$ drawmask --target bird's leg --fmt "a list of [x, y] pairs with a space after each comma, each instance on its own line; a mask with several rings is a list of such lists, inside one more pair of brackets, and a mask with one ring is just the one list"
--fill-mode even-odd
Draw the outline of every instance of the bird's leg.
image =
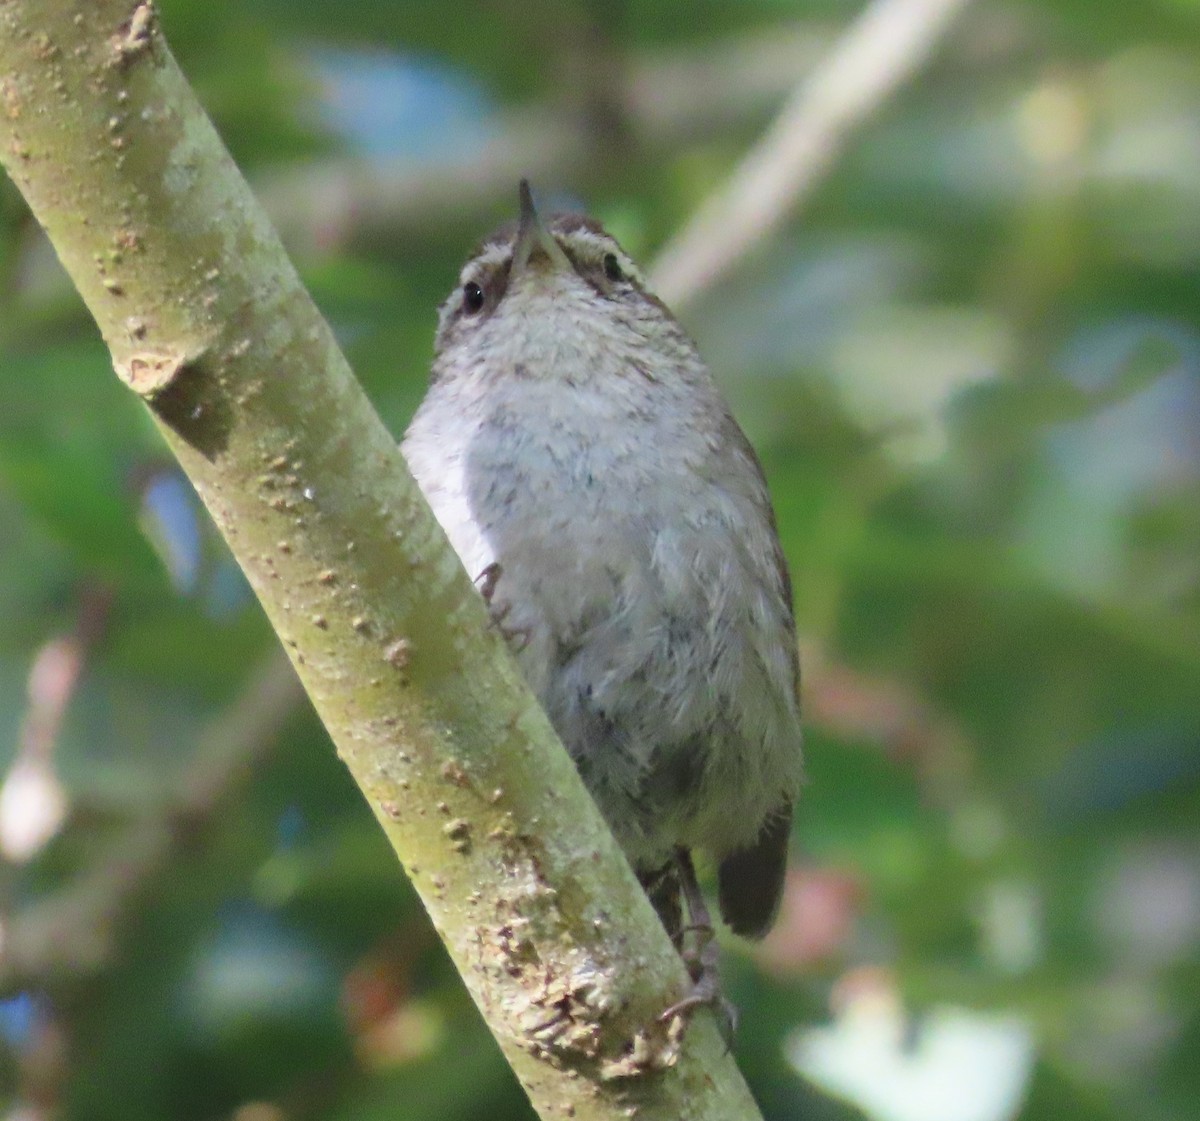
[[679, 879], [676, 864], [673, 857], [668, 863], [650, 872], [638, 872], [639, 879], [659, 918], [678, 951], [682, 952], [685, 927], [682, 920]]
[[[695, 1002], [697, 995], [702, 999], [696, 1003], [703, 1003], [705, 998], [719, 989], [717, 950], [711, 918], [697, 880], [690, 852], [682, 848], [677, 850], [675, 858], [679, 886], [687, 909], [688, 923], [680, 928], [678, 940], [681, 955], [697, 987], [689, 1000]], [[687, 945], [688, 934], [695, 936], [692, 945]]]
[[[736, 1009], [725, 999], [721, 990], [719, 968], [719, 948], [710, 916], [697, 879], [690, 852], [680, 847], [675, 858], [681, 892], [687, 908], [689, 923], [679, 931], [680, 952], [692, 978], [693, 986], [689, 994], [665, 1010], [659, 1018], [666, 1023], [678, 1016], [688, 1017], [697, 1009], [706, 1006], [711, 1007], [718, 1018], [718, 1025], [727, 1044], [731, 1043], [736, 1025]], [[688, 934], [694, 935], [694, 945], [686, 947], [683, 943]]]

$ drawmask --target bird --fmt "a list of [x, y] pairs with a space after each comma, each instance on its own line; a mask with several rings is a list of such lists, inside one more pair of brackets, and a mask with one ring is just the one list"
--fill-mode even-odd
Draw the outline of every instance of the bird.
[[720, 915], [732, 931], [751, 940], [764, 937], [775, 921], [782, 895], [794, 804], [803, 778], [798, 656], [791, 584], [762, 467], [695, 345], [619, 243], [593, 218], [572, 211], [540, 216], [527, 180], [519, 185], [519, 217], [484, 239], [465, 262], [453, 291], [440, 308], [429, 386], [401, 442], [403, 455], [466, 570], [472, 575], [541, 704], [691, 971], [692, 988], [664, 1017], [722, 1004], [716, 940], [692, 855], [698, 851], [715, 862]]

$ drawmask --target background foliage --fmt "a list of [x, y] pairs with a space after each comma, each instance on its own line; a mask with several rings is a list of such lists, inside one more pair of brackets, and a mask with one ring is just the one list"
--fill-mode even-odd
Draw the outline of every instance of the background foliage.
[[[1200, 1117], [1200, 376], [1200, 5], [1193, 0], [979, 0], [940, 46], [928, 68], [882, 109], [787, 228], [683, 313], [764, 458], [792, 568], [804, 649], [811, 781], [795, 824], [795, 863], [781, 926], [762, 949], [728, 945], [730, 993], [743, 1011], [737, 1053], [768, 1118], [1026, 1121]], [[270, 687], [275, 642], [240, 578], [133, 398], [112, 378], [103, 346], [9, 183], [0, 183], [0, 801], [0, 1110], [24, 1118], [525, 1118], [529, 1111], [316, 721], [288, 687]], [[399, 433], [423, 391], [436, 307], [476, 238], [515, 207], [514, 158], [537, 177], [544, 199], [588, 207], [645, 262], [729, 172], [790, 89], [858, 9], [844, 0], [443, 4], [237, 0], [161, 0], [167, 36], [226, 140], [286, 234], [304, 275], [384, 417]]]

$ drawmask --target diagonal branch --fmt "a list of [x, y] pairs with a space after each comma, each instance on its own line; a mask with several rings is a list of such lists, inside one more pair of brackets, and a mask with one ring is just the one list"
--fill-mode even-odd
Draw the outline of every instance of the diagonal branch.
[[0, 0], [0, 159], [34, 211], [102, 331], [118, 373], [143, 399], [247, 575], [331, 737], [408, 872], [473, 997], [539, 1113], [588, 1121], [755, 1118], [758, 1113], [711, 1020], [701, 1015], [682, 1041], [656, 1015], [688, 991], [686, 971], [569, 759], [528, 690], [382, 423], [371, 409], [269, 225], [177, 68], [147, 0]]
[[[559, 97], [497, 113], [484, 119], [480, 141], [466, 149], [445, 151], [439, 158], [414, 163], [411, 158], [366, 159], [340, 154], [261, 174], [253, 185], [287, 244], [337, 245], [352, 239], [367, 243], [383, 237], [393, 243], [409, 230], [428, 232], [430, 224], [460, 227], [493, 219], [498, 200], [507, 200], [520, 177], [541, 185], [578, 186], [594, 179], [597, 165], [605, 157]], [[826, 50], [833, 32], [805, 23], [672, 51], [632, 51], [624, 59], [623, 124], [641, 150], [668, 154], [733, 126], [763, 118], [793, 86], [796, 73], [810, 69]]]
[[723, 187], [713, 194], [662, 251], [652, 272], [656, 290], [677, 312], [722, 278], [735, 264], [773, 232], [823, 178], [853, 134], [897, 88], [923, 65], [952, 21], [972, 0], [873, 0], [816, 69], [800, 83], [766, 133], [735, 170]]

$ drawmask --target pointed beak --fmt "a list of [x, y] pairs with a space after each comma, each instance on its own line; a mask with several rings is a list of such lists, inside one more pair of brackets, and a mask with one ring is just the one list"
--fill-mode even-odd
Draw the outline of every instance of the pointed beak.
[[535, 207], [528, 181], [522, 178], [519, 188], [520, 212], [518, 231], [514, 247], [510, 277], [517, 275], [536, 265], [549, 268], [555, 271], [570, 270], [572, 266], [561, 246], [545, 227]]

